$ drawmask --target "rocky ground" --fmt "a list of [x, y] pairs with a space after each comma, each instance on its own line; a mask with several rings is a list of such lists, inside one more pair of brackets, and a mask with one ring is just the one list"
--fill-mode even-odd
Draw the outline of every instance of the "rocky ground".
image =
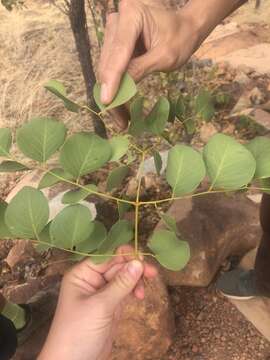
[[[7, 14], [0, 10], [3, 20], [0, 25], [2, 45], [0, 52], [1, 61], [0, 82], [3, 93], [0, 105], [1, 126], [17, 127], [33, 114], [38, 115], [56, 115], [60, 117], [75, 130], [91, 128], [89, 119], [85, 117], [78, 119], [65, 114], [61, 106], [40, 90], [42, 84], [49, 78], [56, 77], [71, 84], [72, 94], [78, 98], [83, 97], [84, 89], [77, 85], [82, 82], [70, 32], [65, 17], [45, 2], [36, 5], [31, 3], [25, 12]], [[232, 68], [237, 54], [229, 55], [240, 49], [255, 52], [251, 48], [256, 45], [269, 43], [269, 12], [264, 6], [259, 16], [250, 6], [249, 11], [241, 10], [222, 30], [222, 36], [216, 35], [199, 55], [202, 62], [196, 73], [196, 82], [202, 84], [206, 83], [211, 88], [217, 87], [231, 95], [231, 102], [227, 107], [218, 112], [211, 123], [200, 123], [191, 142], [199, 148], [218, 130], [243, 140], [251, 138], [258, 134], [267, 134], [270, 130], [270, 76], [262, 73], [260, 60], [257, 68], [244, 65]], [[181, 287], [173, 287], [169, 288], [171, 302], [176, 321], [176, 328], [173, 343], [168, 354], [160, 360], [270, 360], [270, 345], [244, 317], [228, 301], [217, 295], [213, 285], [204, 289]], [[0, 288], [8, 295], [13, 295], [18, 290], [27, 299], [46, 284], [54, 282], [67, 266], [64, 255], [56, 251], [37, 255], [29, 245], [18, 245], [14, 251], [14, 243], [10, 241], [0, 243]], [[151, 209], [147, 209], [141, 217], [140, 233], [145, 241], [158, 221], [158, 215]], [[168, 79], [153, 77], [142, 87], [147, 93], [151, 91], [153, 97], [166, 91]], [[20, 179], [19, 174], [0, 177], [0, 198], [4, 199]], [[214, 61], [217, 53], [216, 44], [217, 38], [222, 45], [218, 58], [221, 63], [217, 68], [212, 62], [210, 50], [214, 48], [213, 55]], [[150, 178], [146, 190], [147, 196], [159, 196], [155, 192], [155, 178]], [[256, 24], [257, 19], [263, 19], [264, 23]], [[264, 63], [270, 63], [270, 54], [268, 60], [264, 58]], [[18, 253], [23, 255], [18, 260]]]

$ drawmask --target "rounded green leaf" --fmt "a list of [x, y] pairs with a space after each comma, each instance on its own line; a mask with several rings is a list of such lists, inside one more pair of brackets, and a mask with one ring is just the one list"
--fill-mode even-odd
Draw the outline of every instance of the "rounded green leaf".
[[131, 103], [130, 110], [130, 123], [128, 133], [133, 136], [140, 136], [144, 131], [146, 127], [144, 119], [143, 109], [144, 105], [144, 98], [142, 97], [138, 97]]
[[161, 218], [169, 230], [173, 231], [176, 234], [180, 233], [179, 232], [177, 226], [176, 220], [172, 217], [167, 214], [160, 214]]
[[62, 199], [62, 203], [65, 204], [74, 204], [79, 202], [83, 200], [94, 192], [98, 192], [98, 189], [96, 185], [92, 184], [87, 184], [89, 185], [85, 185], [84, 188], [77, 190], [72, 190], [70, 191], [65, 193]]
[[251, 141], [246, 145], [247, 149], [251, 152], [254, 157], [256, 161], [256, 167], [255, 178], [258, 179], [269, 178], [270, 176], [270, 139], [265, 137], [257, 137]]
[[47, 223], [49, 216], [49, 209], [48, 202], [42, 192], [38, 190], [31, 187], [25, 187], [18, 192], [16, 196], [12, 199], [8, 206], [6, 210], [5, 217], [5, 221], [10, 231], [13, 235], [18, 237], [23, 238], [37, 239], [39, 235]]
[[157, 102], [152, 110], [148, 116], [146, 117], [145, 122], [147, 130], [156, 135], [161, 135], [163, 132], [167, 124], [170, 112], [170, 104], [167, 98], [163, 97], [161, 97]]
[[13, 172], [22, 171], [26, 171], [30, 170], [29, 168], [22, 164], [15, 161], [5, 161], [0, 164], [0, 172]]
[[118, 207], [119, 219], [122, 219], [127, 212], [133, 208], [133, 206], [131, 204], [118, 201], [117, 203]]
[[235, 190], [247, 185], [254, 177], [256, 166], [256, 162], [250, 151], [249, 151], [242, 145], [232, 138], [222, 134], [218, 134], [213, 136], [205, 147], [203, 154], [206, 165], [208, 175], [211, 182], [211, 187], [216, 189]]
[[128, 102], [131, 98], [135, 96], [137, 92], [137, 88], [135, 83], [131, 76], [127, 73], [123, 76], [123, 77], [117, 94], [116, 95], [113, 101], [109, 105], [105, 105], [101, 102], [100, 98], [101, 90], [101, 85], [99, 84], [95, 84], [93, 93], [96, 103], [102, 112], [112, 109]]
[[91, 222], [91, 218], [92, 218], [90, 210], [85, 206], [78, 204], [68, 206], [61, 211], [55, 218], [52, 222], [50, 228], [50, 235], [52, 244], [56, 246], [61, 247], [67, 249], [73, 249], [76, 245], [85, 241], [90, 235], [94, 228], [93, 222]]
[[65, 143], [61, 150], [60, 157], [60, 162], [65, 171], [71, 174], [76, 178], [78, 178], [82, 176], [97, 170], [103, 166], [111, 157], [112, 150], [110, 145], [108, 141], [103, 139], [95, 134], [91, 133], [82, 132], [74, 135], [69, 138]]
[[0, 239], [8, 238], [12, 238], [13, 236], [10, 231], [5, 222], [5, 212], [7, 208], [8, 204], [4, 202], [1, 201], [0, 204]]
[[60, 82], [56, 80], [50, 80], [45, 86], [46, 89], [62, 100], [66, 109], [72, 112], [78, 113], [80, 109], [80, 106], [67, 98], [66, 89], [64, 85]]
[[148, 246], [153, 252], [156, 256], [157, 261], [163, 266], [168, 269], [174, 271], [180, 271], [186, 266], [190, 259], [190, 248], [188, 243], [184, 241], [179, 240], [174, 232], [169, 231], [165, 230], [159, 230], [154, 233], [150, 240]]
[[111, 191], [115, 188], [119, 187], [127, 176], [129, 172], [129, 167], [127, 166], [121, 166], [117, 168], [111, 171], [111, 172], [109, 175], [107, 182], [107, 191]]
[[195, 110], [198, 115], [204, 120], [209, 121], [211, 120], [215, 113], [214, 102], [212, 96], [210, 92], [204, 89], [202, 89], [199, 93], [196, 99], [195, 104]]
[[113, 253], [115, 249], [122, 245], [127, 244], [132, 240], [134, 236], [133, 227], [131, 223], [129, 221], [125, 220], [120, 220], [114, 224], [110, 230], [106, 240], [102, 243], [98, 251], [100, 254]]
[[12, 141], [12, 137], [11, 130], [7, 128], [0, 128], [0, 156], [8, 156], [11, 147]]
[[63, 124], [52, 118], [41, 117], [39, 118], [35, 118], [21, 127], [17, 132], [17, 144], [20, 150], [28, 157], [41, 163], [46, 162], [63, 144], [65, 140], [67, 130]]
[[206, 171], [204, 163], [201, 154], [195, 150], [188, 146], [184, 145], [176, 145], [169, 151], [167, 167], [166, 174], [166, 178], [168, 182], [172, 188], [173, 196], [181, 196], [192, 192], [199, 186], [200, 182], [204, 179]]
[[[92, 232], [89, 237], [85, 241], [81, 243], [76, 246], [76, 251], [81, 252], [87, 254], [89, 254], [98, 249], [103, 241], [105, 241], [105, 240], [107, 236], [107, 231], [105, 227], [102, 223], [98, 221], [94, 221], [93, 224], [94, 227]], [[84, 256], [77, 254], [72, 255], [72, 259], [77, 261], [81, 260]]]
[[71, 180], [75, 177], [73, 175], [69, 174], [62, 169], [60, 168], [56, 168], [47, 172], [42, 178], [40, 182], [38, 187], [39, 189], [43, 189], [54, 185], [60, 182], [65, 182], [65, 180]]
[[112, 151], [111, 157], [110, 162], [117, 161], [123, 157], [127, 152], [129, 147], [129, 140], [127, 136], [116, 136], [109, 140], [109, 141]]

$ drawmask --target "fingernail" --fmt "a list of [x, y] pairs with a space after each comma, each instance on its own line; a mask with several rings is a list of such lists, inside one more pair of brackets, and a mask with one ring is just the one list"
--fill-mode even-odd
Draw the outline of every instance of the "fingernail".
[[106, 84], [104, 82], [101, 86], [101, 92], [100, 96], [101, 98], [101, 102], [105, 104], [108, 102], [108, 88]]
[[143, 267], [142, 263], [136, 260], [133, 260], [127, 264], [127, 270], [133, 278], [137, 278], [136, 279], [140, 277], [143, 271]]

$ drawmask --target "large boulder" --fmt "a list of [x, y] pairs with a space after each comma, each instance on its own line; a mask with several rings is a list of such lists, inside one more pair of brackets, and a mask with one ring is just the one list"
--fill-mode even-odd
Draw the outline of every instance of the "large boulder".
[[[211, 194], [211, 195], [175, 201], [167, 213], [174, 217], [177, 221], [178, 226], [183, 238], [189, 242], [191, 249], [191, 259], [185, 270], [178, 272], [172, 272], [161, 268], [166, 284], [173, 286], [175, 285], [194, 286], [208, 286], [216, 274], [221, 265], [225, 259], [232, 255], [237, 255], [242, 256], [251, 249], [255, 248], [260, 240], [261, 234], [259, 223], [259, 207], [241, 194], [235, 195]], [[163, 228], [164, 224], [161, 221], [156, 228]]]
[[121, 322], [116, 335], [116, 339], [111, 360], [150, 360], [161, 359], [166, 353], [172, 342], [174, 331], [174, 319], [166, 288], [160, 278], [159, 278], [148, 283], [146, 287], [146, 296], [144, 301], [135, 300], [134, 298], [130, 298], [124, 311]]

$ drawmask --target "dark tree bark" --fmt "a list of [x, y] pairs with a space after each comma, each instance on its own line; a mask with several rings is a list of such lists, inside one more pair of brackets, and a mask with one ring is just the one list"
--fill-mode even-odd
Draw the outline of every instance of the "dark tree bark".
[[[70, 21], [71, 27], [74, 37], [79, 59], [81, 66], [86, 89], [87, 96], [87, 100], [90, 107], [94, 110], [98, 112], [99, 111], [95, 103], [93, 96], [93, 88], [96, 81], [96, 77], [94, 72], [92, 59], [91, 54], [91, 45], [89, 36], [88, 32], [86, 15], [85, 8], [85, 0], [69, 0], [69, 9], [68, 14]], [[95, 132], [99, 135], [103, 137], [107, 137], [106, 133], [106, 129], [103, 122], [97, 116], [93, 114], [93, 121]]]

